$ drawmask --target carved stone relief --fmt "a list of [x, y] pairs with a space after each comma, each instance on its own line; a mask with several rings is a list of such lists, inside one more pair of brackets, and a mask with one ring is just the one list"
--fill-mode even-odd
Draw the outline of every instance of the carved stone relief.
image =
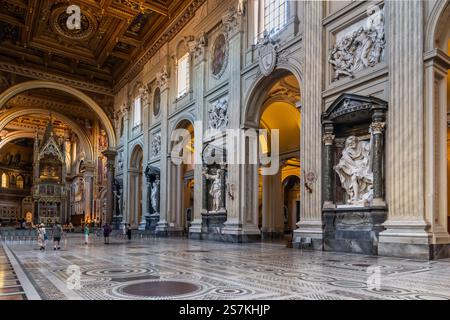
[[228, 123], [228, 95], [215, 101], [211, 106], [208, 111], [208, 127], [211, 129], [223, 129], [227, 127]]
[[353, 77], [355, 73], [369, 67], [372, 67], [382, 61], [385, 47], [384, 14], [383, 9], [370, 16], [358, 26], [356, 30], [349, 28], [349, 31], [338, 39], [334, 47], [330, 52], [328, 60], [333, 67], [334, 71], [334, 81], [343, 76]]
[[151, 147], [152, 153], [152, 157], [155, 157], [159, 155], [161, 150], [161, 133], [159, 132], [155, 134], [154, 133]]

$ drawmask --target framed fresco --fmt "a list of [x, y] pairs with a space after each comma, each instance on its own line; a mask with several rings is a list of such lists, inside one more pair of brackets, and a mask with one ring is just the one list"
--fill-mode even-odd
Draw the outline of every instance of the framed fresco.
[[160, 89], [158, 88], [156, 88], [154, 93], [153, 102], [153, 112], [154, 116], [158, 116], [160, 111], [161, 96]]
[[227, 63], [228, 59], [228, 47], [227, 40], [224, 34], [220, 33], [216, 38], [214, 42], [212, 50], [211, 63], [211, 74], [215, 79], [219, 79], [223, 74], [226, 68]]

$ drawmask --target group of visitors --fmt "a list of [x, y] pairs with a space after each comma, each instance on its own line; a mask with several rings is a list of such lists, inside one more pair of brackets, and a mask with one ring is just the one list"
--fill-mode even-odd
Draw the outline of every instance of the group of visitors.
[[[59, 222], [55, 222], [52, 228], [52, 234], [53, 240], [54, 250], [60, 250], [60, 245], [61, 239], [64, 233], [64, 229]], [[39, 247], [41, 251], [46, 249], [46, 244], [48, 240], [47, 230], [44, 224], [40, 224], [37, 228], [37, 240]], [[109, 238], [112, 232], [111, 226], [107, 222], [102, 228], [104, 240], [104, 244], [109, 244]], [[131, 224], [123, 224], [123, 238], [128, 238], [128, 240], [131, 240], [132, 233]], [[89, 240], [89, 236], [91, 232], [88, 224], [86, 224], [83, 231], [84, 235], [84, 244], [88, 246]]]
[[[103, 227], [104, 244], [109, 244], [109, 237], [112, 231], [112, 229], [111, 227], [107, 222]], [[88, 224], [86, 224], [84, 228], [84, 234], [85, 240], [84, 244], [87, 245], [88, 245], [90, 232], [90, 229]]]
[[[54, 250], [60, 250], [60, 244], [63, 233], [63, 229], [61, 225], [58, 221], [53, 225], [52, 232], [53, 242], [54, 246]], [[40, 224], [37, 229], [37, 240], [41, 251], [46, 249], [46, 243], [48, 239], [48, 237], [46, 229], [44, 224]]]

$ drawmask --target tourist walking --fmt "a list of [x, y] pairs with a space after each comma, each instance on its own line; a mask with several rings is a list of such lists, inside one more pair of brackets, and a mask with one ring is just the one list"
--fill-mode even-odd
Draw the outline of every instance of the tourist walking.
[[54, 250], [60, 250], [60, 243], [62, 235], [63, 232], [62, 227], [59, 223], [60, 222], [56, 222], [53, 227], [52, 232], [53, 236]]
[[104, 244], [109, 244], [109, 237], [112, 230], [111, 229], [111, 228], [108, 223], [106, 223], [103, 228], [104, 242]]
[[131, 231], [131, 226], [129, 223], [127, 226], [127, 232], [128, 240], [131, 240], [132, 230]]
[[45, 250], [47, 237], [46, 230], [44, 224], [40, 224], [37, 230], [38, 238], [37, 236], [37, 241], [40, 248], [39, 250]]
[[89, 232], [90, 232], [88, 224], [85, 224], [84, 230], [85, 244], [86, 245], [88, 244], [89, 236]]

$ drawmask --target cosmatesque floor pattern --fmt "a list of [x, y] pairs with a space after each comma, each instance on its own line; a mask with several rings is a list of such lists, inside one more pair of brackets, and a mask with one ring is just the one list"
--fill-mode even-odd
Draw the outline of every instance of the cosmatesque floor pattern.
[[21, 285], [16, 273], [5, 251], [0, 244], [0, 300], [26, 300], [26, 296]]
[[[88, 245], [83, 245], [81, 235], [72, 235], [67, 237], [60, 251], [53, 251], [50, 242], [46, 251], [39, 251], [35, 243], [6, 243], [41, 299], [199, 299], [242, 299], [410, 299], [450, 299], [450, 260], [427, 261], [312, 251], [286, 248], [283, 244], [258, 243], [250, 244], [227, 244], [178, 238], [158, 238], [131, 240], [112, 239], [111, 244], [104, 245], [101, 238], [93, 237]], [[0, 288], [11, 286], [18, 289], [12, 298], [22, 298], [14, 273], [10, 268], [4, 254], [0, 248], [0, 259], [2, 266], [0, 273]], [[4, 297], [0, 292], [0, 299]]]

